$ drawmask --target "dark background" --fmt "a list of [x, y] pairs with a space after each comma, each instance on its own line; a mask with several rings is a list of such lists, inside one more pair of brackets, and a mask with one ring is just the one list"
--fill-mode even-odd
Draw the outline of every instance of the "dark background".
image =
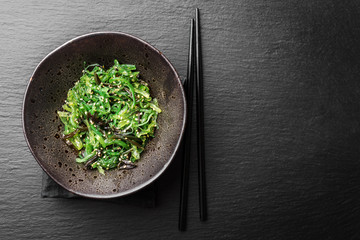
[[[0, 239], [7, 239], [253, 239], [360, 239], [360, 30], [360, 1], [216, 1], [72, 1], [32, 1], [0, 1], [0, 224]], [[180, 154], [158, 182], [158, 203], [156, 208], [143, 208], [125, 204], [106, 203], [94, 200], [74, 199], [44, 199], [40, 197], [42, 171], [30, 153], [23, 137], [21, 118], [23, 96], [30, 77], [37, 64], [53, 49], [76, 36], [95, 31], [120, 31], [130, 33], [147, 41], [163, 52], [171, 61], [182, 77], [186, 75], [189, 23], [189, 19], [195, 15], [195, 7], [200, 7], [203, 51], [207, 189], [209, 219], [204, 223], [199, 221], [198, 210], [196, 153], [192, 152], [188, 222], [188, 231], [182, 233], [177, 231], [180, 179]]]

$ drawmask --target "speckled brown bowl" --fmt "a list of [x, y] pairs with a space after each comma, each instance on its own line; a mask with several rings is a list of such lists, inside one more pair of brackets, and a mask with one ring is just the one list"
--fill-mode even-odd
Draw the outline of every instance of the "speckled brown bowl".
[[[98, 198], [109, 198], [123, 196], [136, 191], [148, 185], [161, 175], [171, 162], [179, 146], [184, 130], [186, 115], [186, 108], [184, 91], [179, 77], [175, 69], [161, 52], [144, 41], [131, 35], [117, 32], [101, 32], [84, 35], [71, 40], [53, 51], [39, 63], [31, 77], [25, 94], [23, 108], [23, 126], [25, 138], [34, 157], [48, 175], [64, 188], [74, 193], [85, 197]], [[142, 154], [137, 168], [130, 170], [115, 170], [107, 171], [104, 177], [96, 171], [86, 169], [83, 165], [75, 162], [76, 155], [60, 138], [63, 128], [56, 112], [60, 109], [66, 98], [67, 92], [80, 77], [85, 63], [98, 63], [107, 67], [113, 66], [113, 59], [118, 59], [120, 63], [135, 64], [140, 72], [141, 78], [149, 84], [152, 96], [157, 98], [162, 112], [159, 116], [158, 121], [159, 128], [156, 132], [155, 137], [148, 144]]]

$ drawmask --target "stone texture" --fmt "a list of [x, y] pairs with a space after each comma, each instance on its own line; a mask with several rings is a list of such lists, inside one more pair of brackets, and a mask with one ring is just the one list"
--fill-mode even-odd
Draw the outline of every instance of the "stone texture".
[[[0, 96], [0, 239], [7, 239], [259, 239], [360, 239], [360, 228], [360, 176], [360, 80], [360, 26], [358, 1], [219, 1], [215, 3], [208, 1], [64, 1], [31, 1], [1, 1], [0, 14], [1, 89]], [[206, 162], [209, 217], [207, 222], [199, 222], [198, 209], [196, 152], [192, 152], [188, 222], [188, 232], [182, 233], [177, 230], [180, 178], [180, 155], [158, 181], [158, 207], [145, 209], [136, 206], [77, 199], [45, 199], [40, 196], [42, 172], [27, 148], [22, 132], [21, 115], [23, 95], [31, 73], [44, 56], [55, 48], [73, 37], [95, 31], [124, 31], [144, 39], [162, 51], [174, 65], [182, 77], [186, 75], [189, 21], [194, 16], [195, 6], [201, 9], [204, 79]]]

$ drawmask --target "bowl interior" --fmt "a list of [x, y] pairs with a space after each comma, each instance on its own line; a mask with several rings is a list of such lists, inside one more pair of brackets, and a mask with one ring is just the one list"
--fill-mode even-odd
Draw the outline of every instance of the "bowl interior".
[[[179, 145], [183, 132], [185, 120], [185, 105], [184, 94], [180, 80], [175, 70], [166, 58], [157, 50], [145, 42], [129, 35], [121, 33], [95, 33], [76, 38], [58, 48], [48, 55], [37, 67], [30, 80], [24, 101], [23, 114], [24, 132], [29, 146], [35, 158], [44, 170], [58, 183], [70, 191], [83, 196], [97, 198], [106, 198], [122, 196], [135, 191], [147, 185], [160, 175], [171, 161]], [[87, 64], [98, 63], [108, 68], [113, 65], [114, 58], [121, 63], [135, 64], [140, 72], [141, 78], [149, 84], [151, 95], [158, 99], [162, 112], [159, 116], [158, 121], [159, 129], [155, 132], [155, 137], [148, 144], [142, 154], [137, 168], [130, 170], [115, 170], [107, 171], [104, 177], [96, 171], [85, 169], [83, 165], [75, 163], [76, 153], [63, 142], [61, 138], [63, 127], [57, 115], [57, 111], [60, 110], [66, 98], [67, 92], [80, 77], [84, 66], [84, 60]]]

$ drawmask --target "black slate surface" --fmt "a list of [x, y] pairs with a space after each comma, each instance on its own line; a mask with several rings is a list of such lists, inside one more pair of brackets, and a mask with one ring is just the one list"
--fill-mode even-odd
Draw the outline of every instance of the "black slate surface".
[[[0, 9], [0, 64], [1, 68], [0, 93], [0, 239], [109, 239], [268, 239], [360, 239], [360, 233], [360, 56], [360, 3], [356, 1], [215, 1], [68, 1], [44, 2], [32, 0], [12, 2], [2, 1]], [[207, 223], [199, 222], [195, 152], [191, 163], [188, 232], [180, 233], [177, 229], [180, 177], [180, 154], [158, 182], [158, 207], [150, 209], [95, 201], [63, 199], [44, 199], [40, 197], [42, 171], [29, 152], [23, 137], [21, 125], [21, 104], [27, 82], [36, 65], [50, 51], [73, 37], [93, 31], [124, 31], [142, 38], [161, 50], [175, 66], [181, 76], [185, 76], [186, 70], [189, 18], [194, 16], [194, 7], [201, 8], [203, 54], [207, 188], [209, 213]]]

